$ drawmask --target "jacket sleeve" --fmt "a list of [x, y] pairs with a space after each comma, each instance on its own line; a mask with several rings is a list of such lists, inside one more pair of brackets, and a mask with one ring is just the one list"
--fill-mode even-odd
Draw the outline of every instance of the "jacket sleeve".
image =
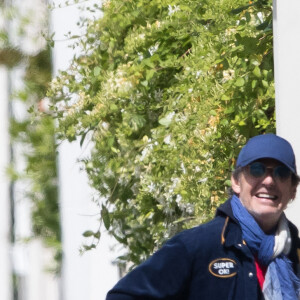
[[186, 295], [192, 266], [191, 259], [185, 246], [177, 235], [170, 240], [158, 251], [151, 257], [128, 274], [123, 278], [108, 292], [106, 300], [124, 300], [177, 299], [183, 299]]

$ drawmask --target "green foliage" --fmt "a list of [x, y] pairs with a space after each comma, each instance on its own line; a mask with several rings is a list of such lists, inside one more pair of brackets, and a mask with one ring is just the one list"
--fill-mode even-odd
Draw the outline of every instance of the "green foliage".
[[11, 68], [17, 65], [21, 62], [23, 58], [23, 54], [18, 48], [10, 44], [8, 33], [5, 27], [7, 20], [12, 18], [11, 13], [12, 9], [7, 5], [6, 5], [0, 1], [0, 14], [2, 22], [1, 21], [0, 28], [0, 66], [4, 65], [9, 68]]
[[[0, 30], [0, 64], [12, 72], [16, 69], [25, 73], [22, 79], [24, 86], [21, 90], [12, 92], [10, 96], [12, 102], [11, 106], [13, 111], [10, 122], [11, 145], [13, 149], [23, 149], [22, 157], [25, 161], [25, 168], [20, 171], [20, 163], [16, 167], [13, 155], [8, 174], [12, 182], [21, 182], [25, 185], [24, 196], [31, 200], [33, 237], [40, 237], [48, 247], [52, 247], [55, 252], [56, 265], [53, 270], [60, 272], [61, 252], [61, 238], [58, 199], [58, 185], [57, 180], [55, 128], [53, 117], [46, 112], [45, 97], [51, 77], [51, 56], [50, 48], [40, 50], [35, 56], [24, 53], [19, 42], [37, 38], [34, 34], [28, 35], [28, 27], [36, 19], [28, 15], [28, 11], [21, 11], [16, 3], [9, 1], [0, 1], [0, 15], [1, 19]], [[21, 106], [30, 112], [35, 112], [37, 106], [40, 111], [36, 114], [26, 114], [18, 118], [14, 115], [14, 109]], [[14, 227], [11, 232], [14, 236]], [[12, 80], [16, 79], [11, 76]]]
[[228, 179], [241, 144], [249, 137], [261, 133], [274, 131], [274, 91], [271, 20], [272, 16], [271, 1], [246, 2], [242, 0], [202, 1], [184, 0], [111, 0], [103, 3], [103, 18], [88, 22], [86, 33], [76, 44], [81, 47], [83, 54], [73, 60], [71, 67], [53, 80], [48, 95], [53, 101], [53, 109], [59, 124], [58, 137], [71, 141], [80, 136], [83, 143], [88, 132], [92, 131], [94, 147], [91, 156], [83, 160], [93, 188], [99, 191], [99, 199], [104, 198], [101, 205], [101, 220], [107, 229], [129, 252], [119, 259], [137, 264], [144, 259], [168, 238], [177, 232], [208, 220], [213, 216], [216, 207], [227, 198]]
[[12, 47], [9, 47], [5, 48], [0, 48], [0, 65], [4, 65], [8, 67], [9, 68], [11, 68], [17, 65], [22, 61], [23, 57], [23, 55], [20, 50], [17, 49]]
[[45, 96], [51, 77], [50, 49], [46, 49], [34, 56], [28, 57], [28, 63], [23, 80], [25, 85], [24, 89], [20, 90], [17, 95], [17, 101], [22, 101], [29, 111], [33, 112], [33, 107], [39, 107], [39, 113], [32, 115], [28, 114], [24, 119], [20, 120], [12, 117], [10, 129], [12, 141], [13, 145], [22, 144], [24, 151], [23, 155], [26, 165], [24, 172], [19, 174], [14, 180], [22, 180], [28, 182], [29, 188], [25, 191], [27, 198], [32, 201], [32, 223], [34, 236], [42, 238], [47, 247], [52, 247], [55, 251], [55, 259], [57, 264], [54, 270], [59, 273], [61, 258], [61, 239], [60, 220], [58, 200], [58, 191], [56, 157], [57, 157], [55, 135], [55, 129], [53, 117], [46, 113], [45, 99], [41, 99]]

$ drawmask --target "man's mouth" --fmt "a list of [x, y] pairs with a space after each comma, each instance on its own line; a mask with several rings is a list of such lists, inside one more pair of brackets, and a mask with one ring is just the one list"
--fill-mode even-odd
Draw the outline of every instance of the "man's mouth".
[[272, 195], [265, 193], [258, 193], [256, 196], [256, 197], [261, 198], [273, 200], [276, 200], [278, 197], [276, 195]]

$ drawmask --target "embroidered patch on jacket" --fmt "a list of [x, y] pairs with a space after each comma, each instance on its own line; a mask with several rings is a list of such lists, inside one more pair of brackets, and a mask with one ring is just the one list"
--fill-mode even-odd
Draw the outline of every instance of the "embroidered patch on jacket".
[[223, 278], [227, 278], [235, 276], [237, 273], [237, 264], [233, 259], [225, 258], [219, 258], [214, 260], [210, 263], [208, 268], [210, 273], [215, 276], [218, 277]]

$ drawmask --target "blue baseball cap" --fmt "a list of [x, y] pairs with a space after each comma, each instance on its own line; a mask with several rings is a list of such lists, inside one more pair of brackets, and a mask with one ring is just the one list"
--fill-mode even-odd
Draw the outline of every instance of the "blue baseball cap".
[[286, 140], [274, 134], [266, 134], [262, 135], [259, 135], [249, 139], [245, 146], [244, 146], [240, 152], [236, 163], [236, 167], [243, 167], [258, 159], [269, 158], [274, 159], [279, 161], [285, 165], [295, 174], [297, 174], [296, 168], [295, 157], [294, 152], [290, 143]]

